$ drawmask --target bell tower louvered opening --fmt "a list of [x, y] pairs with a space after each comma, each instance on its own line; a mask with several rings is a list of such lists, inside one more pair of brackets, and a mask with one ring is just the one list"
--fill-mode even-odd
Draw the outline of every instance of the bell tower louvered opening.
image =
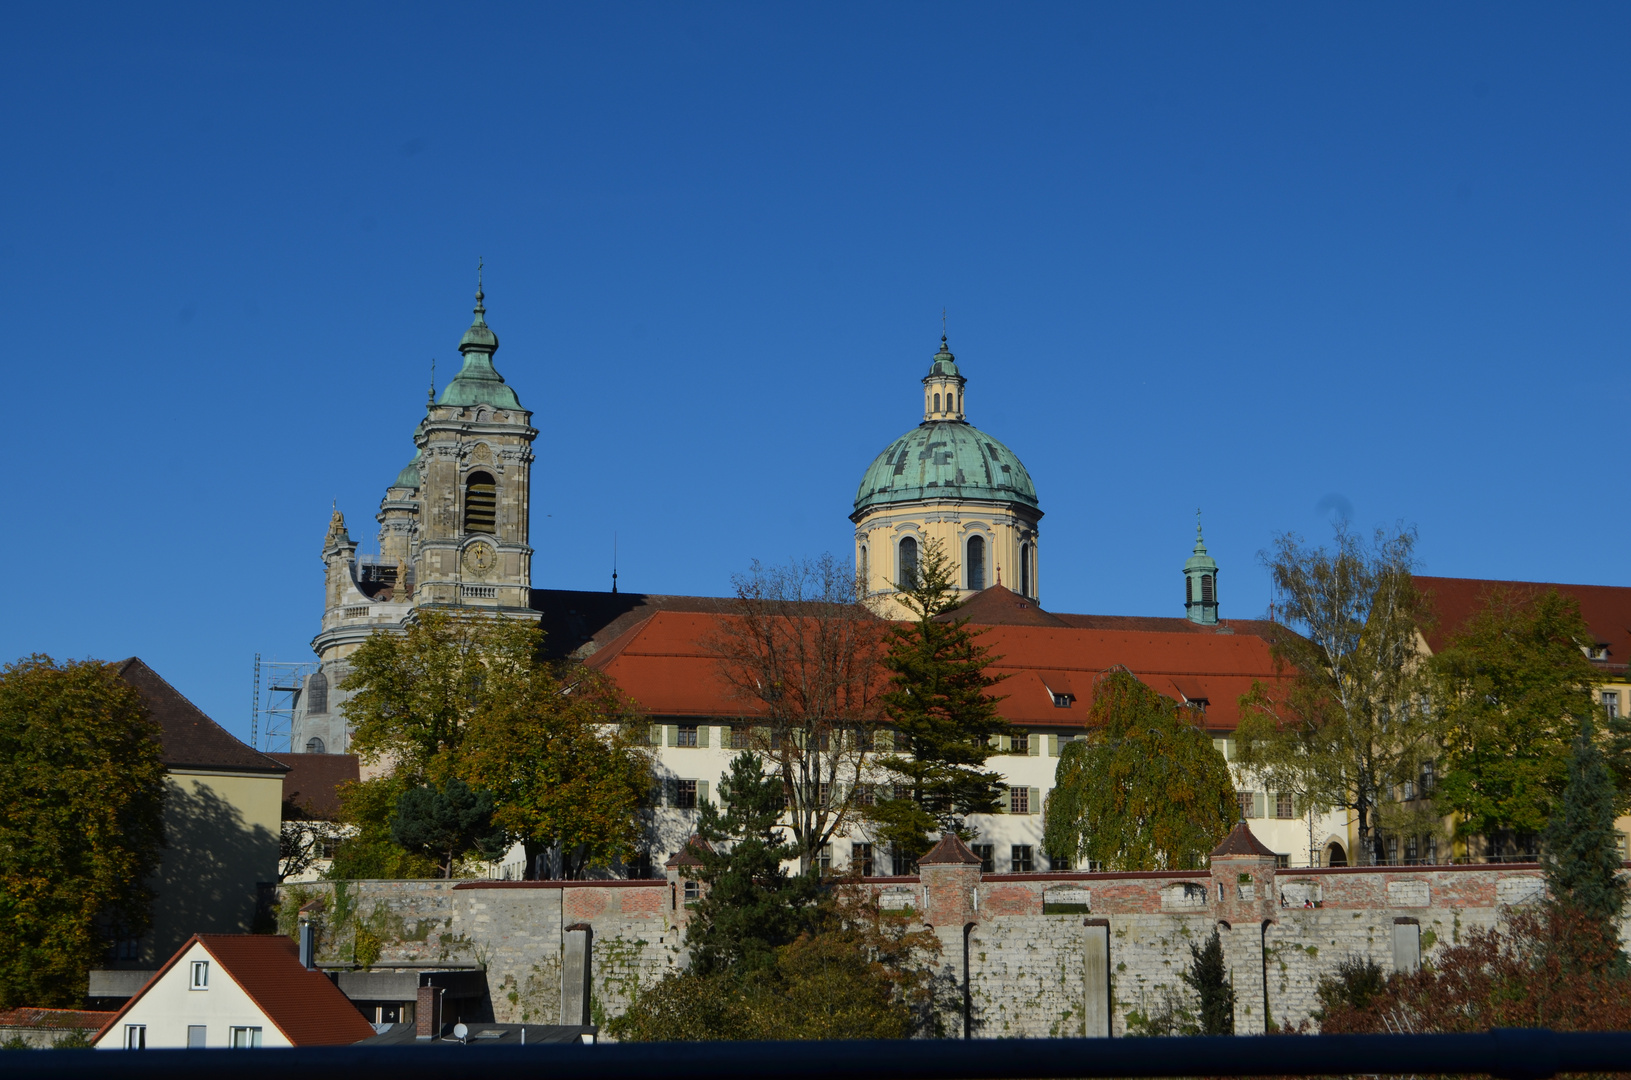
[[472, 472], [467, 478], [465, 488], [464, 519], [464, 530], [466, 534], [475, 533], [494, 534], [496, 527], [496, 485], [492, 476], [485, 472]]

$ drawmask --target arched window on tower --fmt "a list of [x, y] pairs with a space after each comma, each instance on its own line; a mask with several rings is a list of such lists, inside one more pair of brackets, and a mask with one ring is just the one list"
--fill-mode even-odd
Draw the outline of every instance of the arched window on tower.
[[902, 539], [899, 544], [898, 584], [909, 587], [916, 583], [918, 572], [918, 545], [915, 538], [909, 536]]
[[979, 536], [972, 536], [967, 543], [967, 556], [966, 560], [967, 586], [970, 590], [979, 591], [986, 587], [986, 573], [985, 540]]
[[859, 546], [858, 557], [858, 575], [863, 589], [870, 590], [869, 562], [868, 546], [863, 544]]
[[1201, 581], [1202, 603], [1211, 603], [1215, 601], [1215, 592], [1214, 579], [1212, 575], [1208, 574], [1202, 576]]
[[326, 676], [322, 671], [317, 671], [308, 678], [306, 685], [306, 704], [305, 713], [310, 714], [324, 714], [329, 710], [327, 701], [329, 685]]
[[470, 473], [466, 480], [464, 518], [464, 532], [469, 533], [479, 533], [494, 534], [496, 525], [496, 484], [491, 474], [479, 471]]
[[941, 401], [941, 395], [937, 393], [933, 395], [933, 411], [937, 413], [941, 411], [940, 407]]
[[322, 739], [317, 737], [313, 737], [307, 740], [305, 747], [305, 752], [309, 754], [322, 754], [326, 753], [326, 746]]
[[1020, 575], [1021, 595], [1028, 597], [1033, 595], [1032, 545], [1027, 543], [1021, 545], [1020, 554]]
[[1193, 578], [1186, 575], [1185, 579], [1186, 603], [1193, 602], [1194, 582]]

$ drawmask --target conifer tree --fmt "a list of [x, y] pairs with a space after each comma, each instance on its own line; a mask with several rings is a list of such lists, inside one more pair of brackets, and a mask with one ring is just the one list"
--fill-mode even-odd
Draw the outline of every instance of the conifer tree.
[[1199, 999], [1198, 1035], [1233, 1035], [1235, 994], [1229, 981], [1219, 932], [1215, 927], [1210, 937], [1202, 946], [1191, 944], [1192, 965], [1182, 978], [1197, 994]]
[[1568, 766], [1568, 776], [1559, 811], [1549, 823], [1545, 867], [1553, 902], [1576, 910], [1604, 924], [1612, 925], [1626, 905], [1626, 885], [1618, 876], [1621, 864], [1615, 828], [1616, 787], [1597, 741], [1590, 713], [1582, 713]]
[[992, 812], [997, 808], [1000, 774], [984, 768], [993, 738], [1009, 728], [987, 691], [999, 681], [984, 670], [992, 658], [966, 620], [950, 614], [958, 604], [955, 584], [957, 568], [936, 539], [925, 543], [920, 564], [912, 580], [898, 583], [899, 597], [915, 617], [891, 628], [883, 665], [891, 674], [890, 687], [882, 700], [885, 713], [896, 732], [894, 753], [880, 758], [877, 764], [894, 780], [893, 798], [881, 799], [873, 811], [879, 834], [898, 852], [914, 858], [928, 849], [930, 837], [944, 830], [960, 830], [967, 814]]

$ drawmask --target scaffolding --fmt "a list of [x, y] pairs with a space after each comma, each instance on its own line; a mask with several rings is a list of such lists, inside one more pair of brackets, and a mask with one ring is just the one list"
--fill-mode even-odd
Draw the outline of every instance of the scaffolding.
[[254, 673], [251, 730], [251, 747], [268, 752], [291, 752], [292, 723], [307, 679], [319, 666], [317, 661], [292, 662], [265, 660], [257, 652], [254, 662]]

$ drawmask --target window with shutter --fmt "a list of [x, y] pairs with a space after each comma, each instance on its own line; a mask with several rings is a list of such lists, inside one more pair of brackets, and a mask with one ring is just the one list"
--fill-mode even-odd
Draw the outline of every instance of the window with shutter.
[[706, 781], [696, 781], [696, 794], [697, 806], [709, 802], [709, 783]]
[[1048, 734], [1048, 752], [1049, 756], [1056, 757], [1060, 756], [1060, 743], [1058, 734]]
[[675, 747], [679, 745], [678, 740], [679, 727], [675, 725], [666, 725], [666, 742], [669, 747]]
[[1266, 797], [1265, 793], [1259, 792], [1253, 792], [1253, 812], [1252, 816], [1255, 818], [1263, 818], [1267, 816], [1266, 811]]
[[1028, 789], [1028, 813], [1033, 814], [1040, 814], [1042, 810], [1041, 792], [1040, 788], [1032, 787]]
[[464, 531], [468, 533], [494, 534], [496, 525], [496, 484], [491, 474], [477, 470], [467, 477], [465, 488]]
[[709, 740], [710, 727], [701, 725], [698, 729], [698, 739], [697, 746], [701, 748], [708, 748], [710, 744]]

